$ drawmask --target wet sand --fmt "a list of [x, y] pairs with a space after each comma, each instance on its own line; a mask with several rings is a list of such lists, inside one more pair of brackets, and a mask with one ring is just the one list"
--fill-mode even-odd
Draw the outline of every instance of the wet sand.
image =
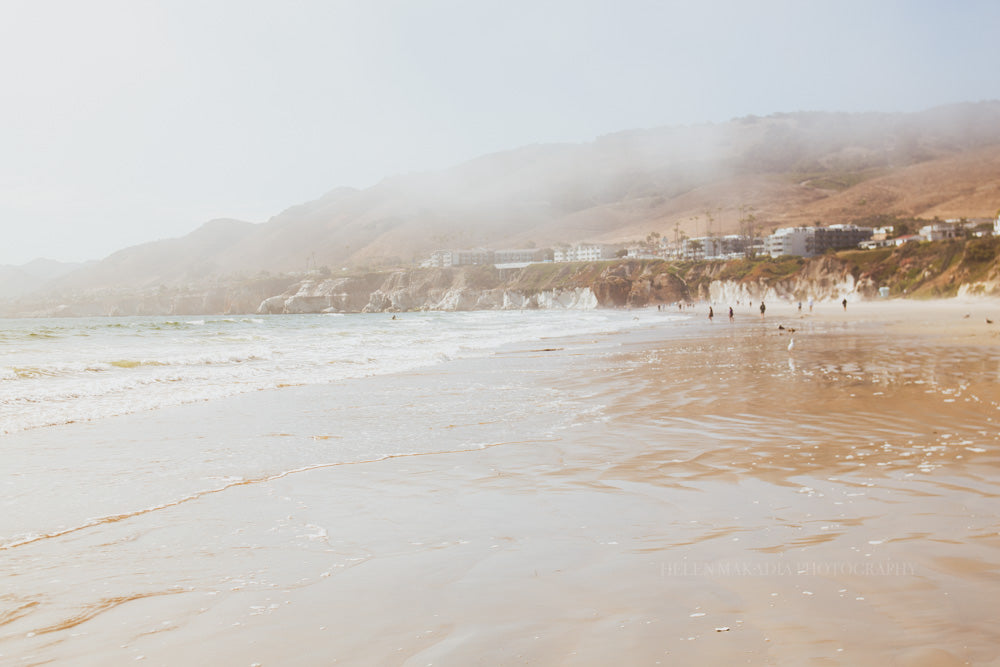
[[[53, 535], [0, 550], [0, 662], [73, 664], [366, 665], [575, 664], [1000, 665], [1000, 633], [994, 618], [1000, 587], [1000, 388], [1000, 350], [986, 316], [1000, 315], [996, 301], [818, 305], [810, 315], [785, 304], [769, 305], [767, 318], [738, 312], [735, 322], [699, 319], [681, 327], [660, 327], [655, 312], [638, 312], [651, 328], [606, 339], [556, 339], [542, 347], [509, 349], [485, 359], [324, 387], [300, 387], [19, 435], [0, 442], [16, 476], [5, 483], [7, 516], [39, 513]], [[94, 488], [44, 488], [45, 442], [72, 452], [119, 446], [132, 456], [118, 468], [83, 455], [62, 465], [101, 470]], [[198, 479], [176, 473], [185, 457], [197, 457]]]

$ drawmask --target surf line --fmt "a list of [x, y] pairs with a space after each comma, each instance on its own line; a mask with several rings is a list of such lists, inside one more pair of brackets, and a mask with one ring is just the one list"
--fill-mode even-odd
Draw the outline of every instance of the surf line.
[[380, 458], [315, 464], [256, 478], [238, 480], [217, 488], [200, 491], [173, 501], [131, 512], [109, 515], [92, 519], [83, 524], [54, 532], [27, 537], [23, 539], [0, 545], [0, 551], [13, 549], [49, 539], [54, 539], [102, 525], [115, 523], [161, 510], [171, 508], [237, 487], [274, 481], [296, 474], [336, 467], [370, 464], [400, 458], [423, 457], [484, 451], [495, 447], [517, 445], [558, 442], [562, 438], [546, 438], [517, 441], [490, 443], [481, 446], [462, 449], [421, 452], [388, 454]]

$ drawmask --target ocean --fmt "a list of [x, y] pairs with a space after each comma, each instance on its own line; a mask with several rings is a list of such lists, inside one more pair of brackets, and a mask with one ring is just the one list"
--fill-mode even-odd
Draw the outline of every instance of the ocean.
[[[482, 356], [509, 344], [543, 340], [569, 332], [580, 335], [606, 334], [650, 324], [625, 311], [574, 311], [482, 312], [379, 314], [263, 316], [255, 317], [150, 317], [0, 320], [0, 435], [58, 424], [96, 420], [190, 402], [205, 401], [247, 392], [293, 385], [326, 384], [346, 379], [398, 372], [455, 359]], [[660, 320], [686, 321], [690, 316], [657, 314]]]

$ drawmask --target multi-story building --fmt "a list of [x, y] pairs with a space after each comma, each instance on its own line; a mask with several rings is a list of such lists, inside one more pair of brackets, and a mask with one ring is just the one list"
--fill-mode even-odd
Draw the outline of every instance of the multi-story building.
[[545, 261], [548, 257], [548, 251], [541, 249], [505, 249], [493, 251], [493, 264], [512, 264], [538, 262]]
[[798, 227], [782, 228], [776, 230], [764, 240], [765, 253], [773, 257], [785, 255], [810, 256], [810, 250], [807, 245], [807, 241], [812, 237], [814, 228], [802, 226]]
[[504, 249], [500, 250], [476, 249], [461, 249], [459, 250], [439, 250], [432, 253], [429, 259], [423, 262], [421, 266], [443, 268], [443, 267], [497, 264], [525, 264], [549, 260], [549, 251], [545, 249]]
[[556, 248], [553, 252], [553, 258], [555, 262], [596, 261], [611, 259], [615, 257], [616, 247], [603, 244], [579, 244], [572, 247], [566, 247]]
[[787, 255], [810, 257], [821, 254], [830, 249], [836, 250], [854, 248], [872, 237], [872, 229], [853, 225], [832, 225], [828, 227], [811, 227], [803, 226], [779, 229], [766, 238], [764, 244], [765, 252], [772, 257]]
[[439, 250], [432, 253], [429, 259], [420, 264], [425, 267], [433, 267], [440, 268], [447, 267], [452, 265], [452, 251], [448, 250]]
[[422, 263], [422, 266], [443, 268], [444, 267], [473, 265], [493, 263], [493, 258], [494, 252], [490, 250], [480, 249], [472, 250], [439, 250], [432, 253], [429, 259]]
[[873, 230], [869, 228], [852, 225], [837, 224], [826, 227], [813, 227], [814, 231], [811, 244], [807, 242], [807, 249], [811, 252], [810, 256], [819, 255], [831, 249], [835, 250], [857, 248], [860, 243], [871, 238]]
[[483, 249], [472, 249], [470, 250], [460, 250], [452, 251], [452, 266], [480, 265], [493, 263], [494, 251]]

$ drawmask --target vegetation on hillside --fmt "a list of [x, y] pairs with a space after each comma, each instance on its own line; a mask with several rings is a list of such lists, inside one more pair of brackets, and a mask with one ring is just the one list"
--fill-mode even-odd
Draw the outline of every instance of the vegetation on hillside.
[[656, 302], [657, 290], [635, 289], [635, 283], [664, 286], [672, 281], [670, 290], [660, 290], [660, 296], [689, 300], [706, 297], [711, 282], [726, 281], [762, 288], [784, 289], [787, 293], [801, 289], [792, 286], [849, 277], [864, 296], [876, 297], [880, 288], [888, 288], [891, 297], [935, 298], [955, 296], [963, 284], [971, 293], [1000, 294], [1000, 238], [985, 237], [967, 240], [909, 243], [893, 248], [842, 251], [808, 259], [800, 257], [762, 257], [725, 261], [617, 260], [589, 263], [536, 264], [526, 268], [505, 284], [507, 288], [532, 293], [548, 290], [601, 286], [618, 281], [629, 306]]

